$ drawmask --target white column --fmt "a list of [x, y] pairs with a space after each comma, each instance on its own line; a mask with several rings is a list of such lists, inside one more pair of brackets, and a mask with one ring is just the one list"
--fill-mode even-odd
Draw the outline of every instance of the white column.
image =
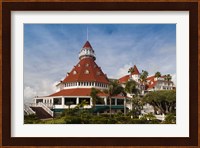
[[92, 98], [90, 98], [90, 106], [94, 105], [92, 103]]
[[105, 105], [107, 105], [107, 98], [105, 96], [104, 101]]
[[76, 103], [78, 106], [79, 102], [79, 97], [77, 97], [76, 99]]
[[115, 105], [117, 105], [117, 99], [115, 97]]
[[64, 101], [65, 101], [63, 96], [62, 99], [62, 105], [64, 108]]
[[126, 98], [124, 98], [124, 115], [126, 115]]

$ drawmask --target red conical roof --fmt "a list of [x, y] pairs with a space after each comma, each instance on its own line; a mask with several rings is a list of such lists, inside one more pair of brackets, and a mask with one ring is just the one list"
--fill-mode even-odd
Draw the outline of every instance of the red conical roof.
[[90, 43], [88, 42], [90, 41], [86, 41], [86, 42], [83, 47], [84, 48], [91, 48], [92, 50], [92, 47]]
[[135, 64], [133, 68], [134, 70], [132, 73], [132, 75], [137, 74], [138, 76], [139, 72], [139, 71], [137, 67], [136, 66]]
[[95, 62], [93, 58], [83, 58], [85, 59], [81, 59], [77, 65], [75, 66], [74, 67], [71, 71], [65, 78], [63, 81], [64, 82], [99, 82], [108, 84], [109, 82], [107, 76], [103, 73], [101, 69]]

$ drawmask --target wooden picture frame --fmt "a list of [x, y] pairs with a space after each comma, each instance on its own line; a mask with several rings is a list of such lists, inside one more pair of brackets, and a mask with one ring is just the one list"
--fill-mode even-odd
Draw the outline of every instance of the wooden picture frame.
[[[22, 2], [3, 2], [2, 5], [2, 36], [3, 34], [2, 41], [3, 45], [2, 48], [2, 146], [197, 146], [198, 144], [198, 80], [197, 82], [198, 76], [198, 31], [198, 2], [142, 2], [144, 3], [136, 2], [71, 2], [52, 2], [33, 2], [35, 3], [26, 2], [20, 3]], [[189, 127], [190, 131], [190, 138], [171, 137], [159, 138], [161, 137], [152, 138], [148, 137], [144, 138], [127, 138], [123, 137], [117, 138], [112, 137], [94, 138], [79, 137], [73, 138], [74, 137], [66, 138], [43, 138], [11, 137], [11, 71], [12, 73], [11, 64], [11, 11], [38, 11], [57, 11], [66, 10], [70, 11], [87, 10], [92, 11], [96, 10], [101, 11], [112, 11], [116, 10], [121, 11], [183, 11], [189, 11], [190, 16], [189, 29], [189, 49], [190, 47], [189, 56], [189, 63], [190, 67], [189, 71], [190, 77], [189, 84], [190, 88], [189, 92], [190, 102], [189, 107], [190, 123]]]

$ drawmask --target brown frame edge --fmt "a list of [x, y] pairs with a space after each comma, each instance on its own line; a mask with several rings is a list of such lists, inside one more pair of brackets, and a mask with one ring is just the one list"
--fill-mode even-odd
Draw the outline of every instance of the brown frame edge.
[[[143, 3], [135, 2], [132, 3], [128, 2], [123, 2], [119, 3], [115, 2], [104, 2], [100, 3], [90, 2], [85, 3], [81, 2], [72, 2], [62, 3], [56, 2], [52, 3], [48, 2], [36, 2], [32, 3], [24, 2], [25, 3], [15, 2], [11, 3], [7, 2], [3, 2], [2, 11], [2, 35], [3, 33], [2, 42], [3, 43], [2, 50], [2, 145], [5, 146], [98, 146], [96, 145], [103, 146], [161, 146], [198, 146], [198, 81], [195, 80], [198, 78], [198, 9], [198, 2], [167, 2], [169, 3], [161, 2], [156, 2], [152, 3], [148, 2], [141, 2]], [[11, 135], [11, 11], [31, 11], [29, 10], [36, 11], [34, 10], [47, 11], [45, 10], [53, 11], [57, 11], [66, 10], [70, 11], [87, 10], [112, 11], [116, 10], [123, 11], [123, 10], [130, 11], [152, 11], [150, 10], [159, 11], [164, 11], [168, 10], [175, 11], [190, 11], [190, 26], [189, 30], [190, 42], [189, 49], [190, 47], [190, 56], [189, 54], [190, 62], [190, 71], [189, 69], [190, 79], [189, 85], [190, 87], [189, 92], [190, 102], [190, 128], [190, 138], [158, 138], [126, 138], [122, 137], [118, 138], [106, 138], [108, 137], [100, 138], [85, 138], [81, 137], [73, 138], [39, 138], [41, 137], [33, 138], [29, 138], [25, 137], [21, 138], [12, 138]]]

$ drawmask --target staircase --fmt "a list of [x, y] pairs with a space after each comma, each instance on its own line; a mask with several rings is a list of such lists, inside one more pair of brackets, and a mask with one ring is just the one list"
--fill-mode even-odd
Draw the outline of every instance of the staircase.
[[43, 119], [52, 118], [52, 116], [48, 113], [41, 107], [31, 107], [31, 108], [36, 114], [36, 115], [39, 119]]

